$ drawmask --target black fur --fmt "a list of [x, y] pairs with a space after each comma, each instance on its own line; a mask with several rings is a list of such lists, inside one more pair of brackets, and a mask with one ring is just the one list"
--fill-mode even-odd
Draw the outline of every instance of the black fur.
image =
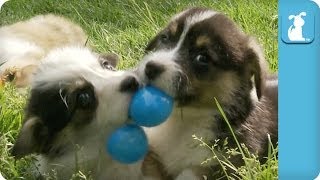
[[131, 76], [129, 76], [123, 80], [120, 85], [120, 92], [133, 92], [137, 91], [140, 85], [138, 81], [135, 77]]
[[[32, 88], [29, 100], [26, 107], [24, 124], [31, 119], [36, 117], [33, 127], [32, 135], [33, 143], [31, 148], [28, 153], [34, 152], [43, 154], [52, 153], [52, 150], [57, 151], [60, 147], [51, 147], [57, 134], [72, 122], [75, 128], [78, 128], [88, 123], [92, 120], [96, 108], [98, 104], [98, 100], [96, 99], [93, 86], [89, 83], [85, 81], [81, 87], [76, 87], [72, 90], [67, 86], [52, 85], [44, 88], [40, 86]], [[90, 101], [87, 101], [86, 104], [79, 102], [79, 96], [84, 94], [90, 96]], [[19, 147], [13, 146], [12, 155], [19, 157]]]

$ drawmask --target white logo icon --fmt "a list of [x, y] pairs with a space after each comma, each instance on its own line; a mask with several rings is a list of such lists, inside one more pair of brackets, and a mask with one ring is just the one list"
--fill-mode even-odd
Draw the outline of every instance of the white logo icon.
[[0, 0], [0, 11], [2, 6], [5, 2], [10, 1], [8, 0]]
[[306, 38], [303, 37], [303, 31], [302, 27], [304, 26], [305, 22], [302, 16], [306, 16], [307, 15], [306, 12], [302, 12], [298, 15], [291, 15], [289, 16], [289, 20], [292, 20], [293, 18], [293, 25], [290, 26], [288, 30], [288, 37], [290, 41], [306, 41]]
[[320, 180], [320, 172], [319, 175], [313, 180]]

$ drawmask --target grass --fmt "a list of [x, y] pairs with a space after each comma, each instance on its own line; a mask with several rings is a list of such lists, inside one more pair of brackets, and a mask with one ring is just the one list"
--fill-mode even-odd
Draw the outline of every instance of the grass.
[[[81, 25], [85, 30], [89, 37], [89, 42], [97, 52], [113, 52], [120, 55], [122, 60], [118, 69], [126, 69], [134, 67], [139, 61], [143, 55], [143, 50], [149, 39], [157, 33], [167, 22], [170, 17], [176, 13], [190, 6], [201, 6], [210, 7], [217, 10], [222, 11], [234, 20], [242, 27], [244, 31], [257, 37], [259, 41], [263, 46], [271, 71], [277, 71], [278, 67], [277, 24], [277, 0], [272, 0], [268, 1], [262, 0], [201, 0], [197, 1], [179, 0], [175, 1], [167, 0], [150, 1], [146, 2], [138, 0], [128, 0], [124, 1], [118, 0], [111, 1], [93, 0], [11, 0], [2, 7], [0, 14], [0, 26], [26, 19], [38, 14], [51, 13], [59, 14], [70, 18]], [[31, 157], [18, 161], [14, 161], [9, 155], [9, 151], [20, 127], [23, 116], [23, 109], [26, 97], [18, 94], [10, 85], [0, 89], [0, 171], [7, 179], [28, 179], [29, 175], [26, 168], [30, 163]], [[270, 154], [270, 162], [263, 165], [254, 162], [254, 168], [256, 177], [267, 177], [267, 179], [276, 179], [277, 160]], [[238, 169], [240, 175], [239, 179], [251, 179], [247, 174], [248, 168], [244, 167]], [[251, 161], [256, 162], [254, 157], [250, 156]], [[230, 178], [237, 178], [230, 175]]]
[[[236, 148], [230, 148], [228, 145], [228, 139], [224, 140], [222, 149], [218, 144], [220, 140], [218, 138], [213, 145], [209, 145], [203, 138], [193, 135], [194, 140], [199, 141], [201, 148], [201, 146], [208, 149], [212, 152], [212, 157], [208, 157], [202, 164], [206, 164], [213, 160], [218, 162], [218, 164], [221, 168], [220, 172], [213, 172], [213, 174], [218, 174], [219, 179], [223, 178], [229, 180], [237, 179], [246, 180], [274, 180], [278, 179], [278, 164], [277, 155], [278, 149], [274, 147], [270, 137], [268, 134], [269, 143], [268, 148], [268, 154], [266, 162], [263, 164], [261, 164], [257, 155], [251, 153], [245, 145], [239, 142], [225, 114], [219, 103], [215, 97], [214, 99], [219, 111], [228, 127], [232, 135], [232, 137], [235, 141], [237, 146]], [[240, 168], [233, 164], [230, 159], [235, 156], [241, 156], [244, 161], [244, 165]], [[228, 172], [227, 169], [233, 170]]]

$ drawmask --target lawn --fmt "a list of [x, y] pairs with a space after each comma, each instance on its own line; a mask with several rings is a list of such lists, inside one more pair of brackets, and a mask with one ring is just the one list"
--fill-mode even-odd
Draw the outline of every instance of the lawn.
[[[210, 7], [217, 10], [222, 11], [238, 23], [242, 27], [244, 31], [257, 37], [259, 41], [264, 47], [266, 57], [270, 66], [270, 71], [277, 71], [278, 67], [278, 54], [277, 35], [278, 33], [277, 0], [204, 0], [195, 1], [181, 0], [173, 1], [165, 0], [149, 1], [129, 0], [125, 1], [117, 0], [112, 1], [92, 0], [12, 0], [4, 4], [0, 12], [0, 26], [12, 23], [29, 18], [35, 15], [49, 13], [59, 14], [70, 18], [81, 25], [85, 30], [89, 37], [89, 42], [97, 52], [113, 52], [121, 56], [121, 61], [119, 69], [126, 69], [135, 66], [139, 61], [143, 55], [143, 49], [150, 38], [155, 35], [157, 31], [161, 29], [172, 15], [188, 7], [195, 6], [201, 6]], [[12, 86], [6, 86], [0, 90], [0, 171], [7, 179], [28, 179], [29, 172], [26, 169], [30, 164], [32, 157], [27, 158], [16, 162], [9, 156], [9, 151], [20, 127], [23, 116], [23, 108], [26, 97], [18, 94]], [[265, 173], [264, 168], [277, 168], [276, 159], [266, 166], [255, 167], [259, 169], [258, 173]], [[270, 171], [267, 179], [277, 179], [277, 175], [276, 171]]]

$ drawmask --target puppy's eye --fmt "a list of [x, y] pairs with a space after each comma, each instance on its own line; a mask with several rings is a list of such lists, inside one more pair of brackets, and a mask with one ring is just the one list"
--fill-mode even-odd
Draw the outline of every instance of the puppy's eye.
[[79, 107], [85, 109], [90, 107], [94, 102], [94, 98], [92, 94], [88, 92], [82, 92], [78, 94], [77, 97], [77, 103]]
[[110, 70], [115, 71], [115, 68], [111, 65], [109, 61], [105, 60], [101, 62], [101, 66], [105, 69], [106, 69]]
[[160, 41], [163, 43], [168, 43], [170, 40], [170, 38], [168, 34], [166, 33], [162, 34], [160, 36]]
[[196, 56], [194, 60], [194, 63], [200, 66], [207, 66], [209, 63], [209, 58], [205, 55], [200, 54]]

